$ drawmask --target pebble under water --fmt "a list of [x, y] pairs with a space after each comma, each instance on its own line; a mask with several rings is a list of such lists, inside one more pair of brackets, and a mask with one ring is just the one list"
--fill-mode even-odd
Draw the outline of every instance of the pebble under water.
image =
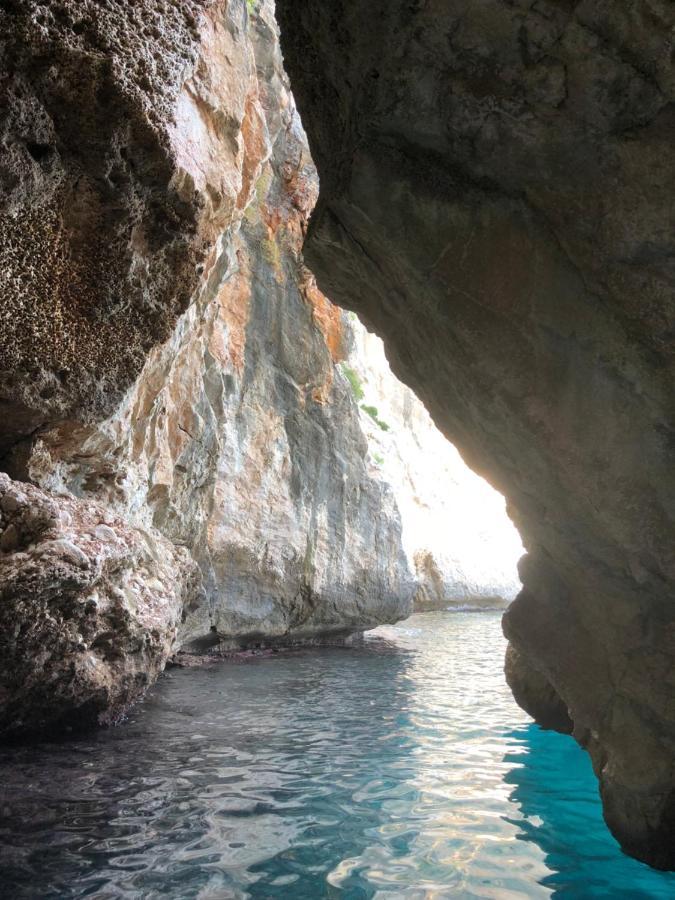
[[171, 670], [124, 725], [89, 737], [0, 750], [0, 895], [9, 898], [293, 898], [447, 898], [595, 897], [656, 898], [675, 897], [675, 874], [658, 873], [623, 855], [605, 828], [589, 760], [570, 738], [539, 730], [514, 703], [501, 675], [504, 645], [498, 612], [447, 612], [418, 615], [397, 626], [378, 630], [357, 647], [304, 650], [223, 663], [209, 669]]

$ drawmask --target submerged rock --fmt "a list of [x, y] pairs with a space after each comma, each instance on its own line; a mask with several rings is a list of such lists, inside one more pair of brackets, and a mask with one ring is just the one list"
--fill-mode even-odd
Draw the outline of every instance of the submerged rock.
[[78, 728], [117, 721], [160, 673], [173, 647], [186, 600], [198, 593], [198, 570], [187, 554], [157, 535], [130, 527], [99, 504], [49, 495], [30, 484], [16, 483], [0, 472], [0, 738], [52, 728]]
[[641, 0], [633, 3], [409, 2], [342, 0], [318, 4], [279, 0], [285, 58], [321, 180], [321, 193], [304, 252], [322, 290], [362, 316], [385, 340], [393, 371], [419, 394], [435, 420], [475, 469], [506, 495], [530, 557], [522, 570], [525, 589], [506, 614], [505, 630], [529, 670], [543, 677], [570, 712], [576, 736], [590, 751], [600, 782], [607, 822], [627, 851], [657, 866], [675, 867], [674, 803], [675, 707], [673, 700], [675, 609], [673, 411], [673, 195], [675, 183], [672, 42], [674, 4]]

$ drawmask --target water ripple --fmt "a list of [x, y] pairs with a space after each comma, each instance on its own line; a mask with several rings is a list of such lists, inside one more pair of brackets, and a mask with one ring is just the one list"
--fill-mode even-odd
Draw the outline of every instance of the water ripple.
[[588, 760], [571, 739], [538, 730], [513, 703], [502, 677], [503, 642], [498, 614], [461, 612], [419, 615], [394, 628], [379, 629], [362, 647], [303, 651], [220, 665], [217, 669], [174, 671], [165, 677], [127, 724], [92, 737], [0, 751], [0, 891], [9, 898], [171, 898], [209, 900], [256, 898], [460, 898], [588, 897], [663, 898], [675, 896], [675, 876], [654, 872], [623, 855], [605, 829]]

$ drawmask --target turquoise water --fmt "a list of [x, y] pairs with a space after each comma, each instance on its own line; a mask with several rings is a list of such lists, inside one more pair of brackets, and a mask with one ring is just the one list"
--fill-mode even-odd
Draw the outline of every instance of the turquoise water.
[[570, 738], [539, 731], [513, 703], [502, 677], [503, 642], [498, 613], [429, 613], [380, 631], [357, 648], [307, 650], [220, 664], [208, 670], [172, 670], [123, 726], [91, 737], [0, 751], [0, 896], [10, 898], [264, 898], [479, 898], [564, 897], [675, 898], [675, 876], [655, 872], [623, 855], [604, 828], [590, 763]]

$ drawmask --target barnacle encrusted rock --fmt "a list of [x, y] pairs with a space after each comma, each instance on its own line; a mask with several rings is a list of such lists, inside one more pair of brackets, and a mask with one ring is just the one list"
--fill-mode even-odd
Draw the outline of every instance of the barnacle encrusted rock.
[[505, 629], [527, 670], [552, 687], [552, 697], [570, 711], [575, 736], [591, 752], [609, 825], [627, 851], [657, 866], [675, 867], [675, 604], [674, 406], [675, 262], [672, 215], [675, 186], [675, 73], [672, 53], [675, 7], [665, 0], [607, 1], [385, 0], [318, 3], [278, 0], [285, 59], [321, 181], [321, 193], [304, 252], [321, 288], [334, 300], [360, 312], [385, 339], [392, 367], [416, 392], [468, 461], [506, 495], [530, 555], [521, 569], [525, 588], [505, 617]]
[[36, 429], [66, 415], [91, 421], [111, 412], [140, 370], [151, 347], [167, 338], [212, 259], [209, 255], [218, 236], [245, 204], [253, 173], [243, 166], [245, 137], [260, 123], [253, 58], [244, 35], [247, 14], [243, 3], [231, 6], [223, 0], [141, 0], [129, 4], [100, 0], [12, 0], [0, 6], [0, 323], [0, 454]]
[[15, 482], [0, 472], [0, 737], [67, 727], [78, 728], [115, 722], [157, 677], [173, 647], [187, 601], [199, 595], [199, 572], [185, 551], [174, 547], [155, 533], [132, 528], [98, 504], [49, 495], [34, 486]]

